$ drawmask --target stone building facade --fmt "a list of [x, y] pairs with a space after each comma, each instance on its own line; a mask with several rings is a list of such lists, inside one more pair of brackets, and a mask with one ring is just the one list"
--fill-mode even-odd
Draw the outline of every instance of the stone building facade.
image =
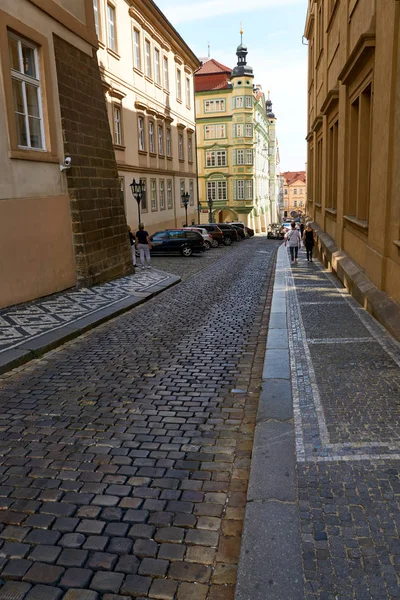
[[[131, 255], [126, 233], [126, 223], [107, 118], [106, 108], [96, 56], [97, 41], [91, 0], [78, 0], [67, 4], [61, 0], [2, 0], [0, 15], [0, 130], [4, 133], [0, 137], [1, 184], [0, 189], [0, 235], [1, 243], [0, 264], [0, 307], [23, 302], [77, 285], [89, 285], [131, 272]], [[70, 169], [63, 170], [67, 154], [71, 159]]]
[[309, 0], [305, 32], [309, 48], [308, 143], [308, 213], [315, 222], [319, 237], [319, 246], [325, 260], [338, 274], [355, 296], [382, 320], [385, 311], [394, 310], [392, 301], [400, 301], [400, 147], [400, 2], [396, 0], [363, 1]]
[[283, 180], [283, 216], [296, 218], [305, 215], [307, 206], [306, 171], [288, 172], [290, 171], [281, 173]]
[[146, 191], [140, 202], [141, 219], [150, 233], [169, 227], [179, 227], [185, 224], [185, 212], [181, 199], [182, 193], [189, 192], [188, 223], [197, 222], [197, 182], [193, 74], [199, 65], [199, 61], [178, 33], [152, 0], [92, 0], [99, 47], [98, 58], [107, 105], [108, 115], [119, 178], [128, 224], [135, 230], [138, 226], [138, 207], [130, 188], [133, 179], [145, 181]]
[[205, 60], [195, 74], [196, 100], [197, 147], [199, 182], [199, 197], [202, 209], [202, 221], [207, 221], [209, 199], [212, 200], [213, 219], [219, 222], [241, 220], [257, 232], [266, 231], [269, 224], [277, 219], [277, 186], [276, 177], [279, 156], [275, 129], [276, 120], [270, 99], [266, 99], [260, 85], [255, 87], [253, 70], [247, 63], [247, 47], [241, 43], [237, 49], [237, 66], [232, 70], [213, 59]]

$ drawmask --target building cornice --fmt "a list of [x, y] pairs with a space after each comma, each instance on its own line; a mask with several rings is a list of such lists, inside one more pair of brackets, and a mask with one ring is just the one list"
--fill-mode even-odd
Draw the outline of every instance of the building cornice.
[[317, 132], [322, 126], [323, 122], [323, 115], [321, 114], [319, 114], [314, 120], [311, 126], [311, 128], [313, 132]]
[[304, 33], [304, 38], [309, 39], [311, 32], [315, 22], [315, 5], [313, 0], [311, 0], [311, 3], [309, 7], [307, 12], [305, 28]]
[[327, 95], [321, 107], [321, 114], [325, 115], [329, 114], [332, 110], [334, 108], [338, 105], [339, 101], [339, 91], [338, 86], [336, 86], [330, 90]]
[[374, 31], [370, 30], [370, 31], [363, 33], [358, 40], [345, 65], [338, 77], [338, 79], [341, 83], [346, 84], [352, 79], [354, 78], [354, 74], [360, 70], [369, 60], [374, 53], [376, 40]]

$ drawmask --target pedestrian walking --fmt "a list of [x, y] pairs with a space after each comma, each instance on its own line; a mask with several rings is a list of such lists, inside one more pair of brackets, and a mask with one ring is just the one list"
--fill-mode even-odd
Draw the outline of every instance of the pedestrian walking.
[[304, 231], [305, 227], [303, 222], [301, 222], [300, 225], [300, 230], [302, 239], [303, 239]]
[[150, 238], [148, 232], [144, 228], [144, 223], [139, 223], [139, 229], [136, 233], [136, 244], [140, 254], [140, 260], [142, 268], [150, 268], [150, 255], [151, 245]]
[[291, 228], [286, 235], [285, 242], [285, 247], [288, 243], [291, 257], [291, 261], [297, 263], [298, 251], [301, 244], [301, 237], [300, 230], [296, 228], [296, 224], [293, 220], [291, 223]]
[[133, 261], [133, 265], [136, 267], [137, 266], [136, 257], [136, 249], [135, 238], [133, 234], [130, 226], [128, 226], [128, 233], [131, 246], [132, 256]]
[[312, 253], [314, 245], [314, 231], [312, 227], [311, 226], [310, 222], [308, 222], [303, 236], [303, 242], [306, 249], [307, 257], [307, 261], [311, 261], [312, 263]]

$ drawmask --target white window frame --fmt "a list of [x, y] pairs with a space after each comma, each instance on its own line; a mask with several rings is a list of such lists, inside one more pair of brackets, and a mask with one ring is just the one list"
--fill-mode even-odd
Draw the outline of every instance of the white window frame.
[[151, 119], [148, 124], [149, 140], [149, 152], [154, 154], [155, 152], [155, 148], [154, 129], [154, 123]]
[[172, 145], [171, 132], [171, 128], [169, 127], [167, 127], [166, 132], [166, 147], [167, 157], [172, 157]]
[[190, 179], [189, 184], [190, 204], [192, 206], [194, 206], [194, 181]]
[[[116, 7], [108, 1], [107, 4], [107, 44], [108, 48], [115, 52], [117, 51], [117, 47], [116, 24]], [[112, 15], [112, 19], [109, 17]]]
[[95, 29], [97, 37], [100, 38], [100, 25], [99, 6], [99, 0], [93, 0], [94, 22], [95, 20]]
[[253, 106], [253, 97], [251, 96], [246, 96], [245, 99], [245, 104], [246, 108], [252, 108]]
[[[11, 76], [12, 80], [21, 83], [22, 99], [23, 102], [24, 114], [16, 110], [15, 99], [14, 102], [14, 112], [15, 116], [19, 115], [24, 117], [25, 126], [27, 141], [27, 145], [18, 144], [19, 148], [42, 151], [46, 151], [45, 135], [43, 119], [43, 112], [42, 93], [40, 77], [40, 69], [38, 51], [38, 46], [31, 42], [15, 34], [8, 32], [8, 37], [18, 41], [19, 70], [11, 69]], [[23, 72], [23, 64], [22, 45], [23, 45], [33, 50], [34, 63], [35, 69], [35, 77], [27, 75]], [[28, 110], [28, 106], [26, 90], [26, 85], [30, 85], [36, 89], [39, 116], [29, 115]], [[29, 120], [31, 118], [39, 121], [40, 141], [40, 145], [36, 146], [32, 146], [32, 141], [31, 130]], [[16, 118], [17, 133], [18, 131], [18, 123]]]
[[141, 35], [139, 30], [134, 27], [133, 30], [134, 55], [134, 67], [139, 70], [141, 71]]
[[238, 108], [243, 108], [244, 106], [244, 98], [241, 96], [239, 96], [235, 98], [235, 107]]
[[234, 133], [235, 137], [244, 137], [244, 128], [243, 124], [237, 124], [233, 126], [235, 130]]
[[246, 124], [245, 133], [245, 137], [253, 137], [253, 125], [248, 123]]
[[150, 182], [150, 191], [151, 207], [151, 211], [157, 211], [157, 180], [155, 179], [151, 179]]
[[173, 189], [172, 180], [170, 179], [168, 180], [167, 181], [167, 207], [168, 209], [172, 209], [173, 207]]
[[226, 107], [225, 103], [225, 99], [217, 99], [213, 100], [205, 100], [204, 103], [204, 112], [206, 113], [219, 112], [225, 112]]
[[145, 76], [151, 79], [152, 75], [151, 53], [151, 42], [146, 37], [145, 40]]
[[114, 134], [114, 144], [122, 147], [122, 107], [115, 104], [113, 106], [113, 112]]
[[193, 147], [192, 136], [190, 135], [188, 135], [187, 141], [188, 159], [189, 162], [193, 162]]
[[[226, 138], [226, 125], [224, 124], [217, 124], [219, 125], [215, 125], [215, 139], [221, 139]], [[222, 133], [222, 135], [218, 135], [218, 128], [220, 128]]]
[[213, 201], [218, 200], [223, 200], [221, 201], [227, 200], [227, 182], [224, 180], [216, 180], [212, 181], [207, 181], [207, 200], [212, 199]]
[[244, 165], [245, 163], [245, 152], [243, 149], [240, 149], [236, 150], [236, 164], [239, 165]]
[[164, 80], [163, 85], [164, 83], [164, 89], [168, 91], [169, 91], [169, 64], [168, 57], [164, 56], [163, 59], [163, 64]]
[[163, 156], [164, 154], [164, 136], [163, 125], [158, 124], [158, 151], [159, 155]]
[[160, 67], [161, 69], [160, 60], [160, 51], [158, 48], [154, 48], [154, 79], [156, 84], [161, 85], [161, 74]]
[[178, 67], [176, 70], [176, 79], [177, 93], [176, 91], [177, 100], [182, 101], [182, 76], [181, 71]]
[[144, 118], [140, 116], [138, 118], [138, 140], [139, 150], [141, 151], [145, 151], [145, 146], [144, 125]]
[[186, 79], [186, 105], [189, 109], [191, 106], [191, 91], [190, 80], [187, 76]]
[[251, 200], [253, 197], [253, 180], [250, 179], [245, 181], [245, 197], [247, 200]]
[[159, 181], [159, 202], [160, 210], [165, 210], [166, 206], [165, 205], [165, 180], [161, 179]]
[[237, 180], [236, 182], [237, 200], [245, 200], [245, 184], [244, 180]]
[[246, 165], [252, 165], [253, 163], [253, 150], [249, 148], [247, 148], [246, 151]]
[[178, 144], [179, 156], [179, 160], [184, 160], [184, 144], [183, 133], [178, 133]]

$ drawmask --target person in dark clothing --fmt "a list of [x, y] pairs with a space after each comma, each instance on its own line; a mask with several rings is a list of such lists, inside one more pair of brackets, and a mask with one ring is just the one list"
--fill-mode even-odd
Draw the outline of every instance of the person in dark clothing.
[[305, 228], [304, 223], [300, 223], [300, 230], [302, 239], [303, 239], [304, 231]]
[[130, 226], [128, 226], [128, 230], [129, 238], [131, 246], [132, 254], [133, 264], [136, 268], [136, 251], [135, 238], [133, 234]]
[[306, 249], [307, 257], [307, 261], [311, 261], [312, 263], [312, 253], [314, 245], [314, 231], [311, 226], [310, 223], [307, 223], [307, 227], [304, 231], [303, 240], [304, 245]]
[[146, 267], [145, 263], [147, 263], [147, 268], [150, 268], [150, 253], [151, 247], [150, 238], [148, 232], [144, 229], [144, 225], [139, 223], [139, 229], [136, 233], [136, 244], [138, 249], [139, 249], [141, 265], [144, 269]]

